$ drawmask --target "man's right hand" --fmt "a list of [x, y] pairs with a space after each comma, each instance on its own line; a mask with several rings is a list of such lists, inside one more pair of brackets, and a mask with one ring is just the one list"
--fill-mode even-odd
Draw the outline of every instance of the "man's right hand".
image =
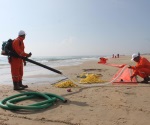
[[129, 65], [128, 68], [131, 69], [133, 67]]
[[27, 56], [27, 57], [31, 57], [32, 53], [30, 52]]

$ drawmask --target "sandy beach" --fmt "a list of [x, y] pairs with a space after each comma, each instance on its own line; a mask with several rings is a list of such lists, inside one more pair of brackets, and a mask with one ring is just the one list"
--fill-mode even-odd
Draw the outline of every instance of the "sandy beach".
[[[1, 100], [7, 97], [24, 92], [28, 92], [32, 91], [53, 93], [61, 96], [68, 100], [68, 102], [64, 103], [58, 100], [54, 105], [48, 108], [36, 111], [15, 111], [7, 110], [0, 108], [0, 125], [34, 125], [32, 124], [39, 125], [149, 125], [150, 119], [150, 84], [140, 84], [134, 85], [130, 84], [126, 85], [114, 85], [110, 84], [105, 86], [93, 87], [83, 87], [71, 88], [71, 92], [67, 92], [67, 88], [57, 88], [51, 85], [51, 81], [47, 81], [47, 83], [29, 84], [29, 88], [22, 91], [14, 91], [11, 85], [0, 85], [1, 89], [0, 90], [0, 98]], [[90, 73], [101, 74], [103, 80], [110, 81], [114, 75], [119, 69], [111, 66], [103, 65], [97, 63], [99, 60], [95, 61], [87, 61], [82, 64], [74, 66], [65, 66], [57, 68], [62, 71], [65, 75], [76, 81], [78, 80], [77, 76], [84, 72]], [[135, 63], [130, 61], [131, 56], [120, 56], [120, 58], [110, 58], [108, 61], [113, 64], [122, 64], [135, 65]], [[28, 100], [23, 102], [24, 105], [28, 105]], [[147, 57], [150, 61], [150, 56], [145, 55], [144, 57]], [[37, 79], [40, 77], [36, 75]], [[53, 77], [52, 75], [48, 77]]]

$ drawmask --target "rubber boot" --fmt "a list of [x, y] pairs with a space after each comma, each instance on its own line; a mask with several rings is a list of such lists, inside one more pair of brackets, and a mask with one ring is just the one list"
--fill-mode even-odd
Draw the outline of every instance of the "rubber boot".
[[149, 79], [149, 77], [145, 77], [143, 81], [140, 82], [142, 83], [148, 83]]
[[23, 85], [21, 80], [19, 83], [20, 88], [21, 87], [24, 88], [28, 88], [28, 86], [27, 85]]
[[14, 90], [24, 90], [24, 88], [19, 86], [19, 83], [15, 82], [13, 82], [14, 88]]

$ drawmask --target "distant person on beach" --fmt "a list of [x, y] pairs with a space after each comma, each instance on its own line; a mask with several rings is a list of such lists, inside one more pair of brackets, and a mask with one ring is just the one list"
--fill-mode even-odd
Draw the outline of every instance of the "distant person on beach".
[[117, 54], [117, 58], [119, 58], [119, 54]]
[[114, 54], [113, 53], [112, 58], [114, 58]]
[[14, 90], [22, 90], [26, 88], [28, 88], [28, 86], [27, 85], [23, 85], [22, 83], [23, 71], [23, 63], [25, 67], [26, 63], [23, 59], [19, 58], [19, 56], [23, 57], [29, 57], [33, 54], [30, 53], [28, 54], [24, 52], [24, 44], [23, 40], [25, 39], [26, 35], [24, 31], [22, 30], [20, 30], [18, 34], [18, 37], [13, 41], [12, 46], [14, 51], [18, 56], [17, 58], [17, 56], [13, 56], [13, 55], [10, 57], [9, 62], [11, 66], [11, 71], [12, 77], [14, 88]]
[[132, 59], [131, 60], [135, 61], [137, 63], [136, 66], [130, 66], [127, 68], [133, 69], [133, 75], [130, 77], [132, 82], [133, 77], [137, 76], [137, 75], [143, 78], [144, 80], [140, 82], [143, 83], [148, 83], [149, 80], [150, 82], [149, 74], [150, 76], [150, 62], [145, 58], [140, 56], [139, 52], [138, 54], [134, 54], [132, 55]]

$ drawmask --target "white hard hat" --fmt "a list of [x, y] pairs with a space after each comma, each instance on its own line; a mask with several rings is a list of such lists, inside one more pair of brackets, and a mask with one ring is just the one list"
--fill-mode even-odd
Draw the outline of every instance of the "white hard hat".
[[18, 36], [25, 35], [26, 35], [25, 31], [21, 30], [20, 30], [18, 34]]
[[138, 54], [132, 54], [132, 56], [131, 61], [135, 60], [133, 59], [139, 56]]

